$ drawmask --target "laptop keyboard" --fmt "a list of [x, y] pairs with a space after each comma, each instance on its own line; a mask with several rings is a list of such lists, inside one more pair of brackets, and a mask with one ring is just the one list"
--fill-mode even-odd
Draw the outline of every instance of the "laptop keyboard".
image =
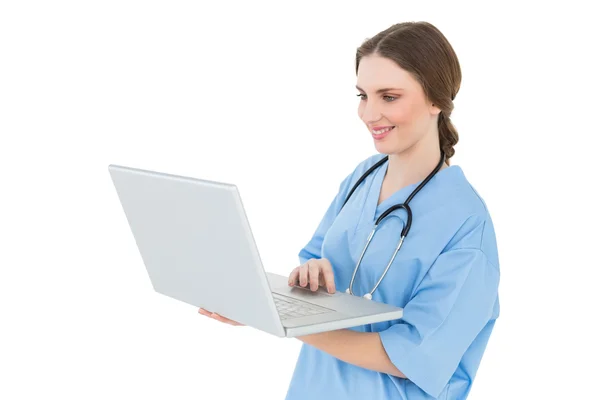
[[330, 309], [326, 308], [310, 303], [284, 296], [280, 295], [272, 292], [276, 307], [281, 319], [287, 319], [315, 315], [335, 311]]

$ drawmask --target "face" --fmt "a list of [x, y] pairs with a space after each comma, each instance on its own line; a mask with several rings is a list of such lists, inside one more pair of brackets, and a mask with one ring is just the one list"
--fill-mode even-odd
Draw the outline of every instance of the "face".
[[[359, 66], [357, 78], [357, 87], [360, 100], [358, 110], [358, 115], [367, 127], [374, 140], [377, 151], [384, 154], [396, 154], [404, 152], [428, 135], [437, 135], [437, 116], [440, 110], [427, 100], [424, 92], [418, 81], [408, 72], [389, 59], [378, 56], [372, 55], [361, 59]], [[389, 132], [373, 133], [373, 129], [379, 127], [394, 127]]]

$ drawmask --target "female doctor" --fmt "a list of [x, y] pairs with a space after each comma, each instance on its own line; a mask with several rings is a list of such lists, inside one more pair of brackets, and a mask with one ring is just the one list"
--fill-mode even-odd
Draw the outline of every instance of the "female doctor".
[[[356, 53], [357, 88], [359, 99], [358, 114], [372, 136], [377, 153], [362, 161], [341, 183], [339, 190], [310, 240], [299, 254], [301, 264], [289, 274], [289, 285], [299, 284], [316, 291], [321, 285], [331, 292], [338, 290], [404, 308], [403, 319], [299, 337], [303, 344], [287, 394], [287, 399], [361, 399], [466, 399], [499, 312], [499, 263], [494, 228], [484, 201], [469, 183], [460, 167], [449, 163], [459, 136], [450, 119], [454, 99], [461, 84], [461, 70], [455, 52], [443, 34], [428, 22], [407, 22], [394, 25], [361, 44]], [[199, 313], [233, 325], [240, 324], [200, 308]]]

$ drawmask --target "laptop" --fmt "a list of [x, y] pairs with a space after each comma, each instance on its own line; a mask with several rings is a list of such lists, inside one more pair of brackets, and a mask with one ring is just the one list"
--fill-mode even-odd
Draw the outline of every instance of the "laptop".
[[170, 174], [111, 164], [108, 168], [125, 215], [153, 287], [156, 292], [196, 307], [206, 309], [243, 324], [279, 337], [293, 337], [391, 320], [401, 319], [403, 312], [401, 308], [341, 292], [329, 293], [323, 288], [313, 292], [308, 287], [288, 286], [288, 277], [268, 272], [263, 267], [237, 187], [232, 184]]

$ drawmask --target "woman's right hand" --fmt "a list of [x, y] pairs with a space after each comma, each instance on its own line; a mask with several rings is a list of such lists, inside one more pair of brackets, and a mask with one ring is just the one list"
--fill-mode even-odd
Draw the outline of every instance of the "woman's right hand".
[[203, 315], [214, 319], [220, 322], [228, 324], [235, 326], [245, 326], [242, 324], [237, 322], [230, 319], [224, 317], [216, 313], [211, 312], [203, 308], [199, 308], [198, 312]]
[[309, 285], [311, 291], [316, 291], [321, 286], [326, 288], [328, 292], [332, 294], [336, 292], [333, 270], [330, 262], [326, 258], [316, 259], [313, 258], [309, 260], [304, 264], [294, 268], [290, 274], [288, 284], [291, 286], [299, 285], [303, 287]]

